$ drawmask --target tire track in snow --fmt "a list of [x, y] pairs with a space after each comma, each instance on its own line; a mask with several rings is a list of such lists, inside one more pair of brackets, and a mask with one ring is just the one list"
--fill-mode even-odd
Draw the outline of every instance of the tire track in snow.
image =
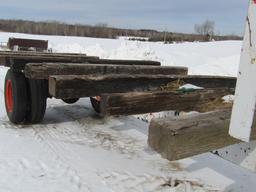
[[[68, 165], [67, 170], [71, 170], [75, 173], [71, 179], [71, 183], [75, 184], [83, 192], [82, 187], [86, 186], [87, 191], [94, 191], [92, 187], [88, 185], [88, 182], [96, 182], [94, 181], [89, 181], [92, 177], [98, 182], [95, 186], [99, 188], [103, 189], [103, 191], [108, 191], [105, 185], [100, 182], [101, 178], [95, 173], [91, 172], [89, 177], [85, 174], [86, 175], [77, 173], [82, 171], [76, 167], [76, 162], [73, 160], [82, 160], [79, 158], [79, 154], [75, 153], [71, 148], [67, 147], [68, 144], [77, 144], [77, 138], [72, 135], [75, 128], [78, 128], [78, 126], [74, 119], [68, 116], [63, 113], [61, 113], [53, 108], [53, 111], [57, 112], [60, 118], [72, 122], [68, 123], [67, 122], [58, 124], [53, 123], [52, 125], [34, 125], [33, 128], [36, 139], [46, 144], [57, 156], [57, 160], [60, 160], [64, 162]], [[73, 129], [69, 129], [69, 126], [73, 127]], [[67, 153], [71, 158], [67, 158]], [[86, 164], [85, 160], [83, 164]]]
[[[31, 127], [23, 126], [19, 125], [19, 126], [14, 125], [2, 119], [1, 122], [1, 128], [5, 129], [9, 129], [9, 131], [19, 133], [24, 131], [28, 134], [20, 134], [24, 136], [29, 138], [41, 144], [39, 145], [48, 153], [44, 156], [50, 156], [50, 159], [42, 157], [42, 160], [28, 156], [29, 157], [20, 158], [12, 157], [13, 155], [9, 157], [1, 158], [0, 156], [0, 172], [7, 174], [1, 176], [0, 181], [0, 190], [7, 185], [9, 176], [17, 178], [17, 185], [21, 183], [24, 180], [30, 179], [32, 184], [34, 179], [38, 178], [42, 178], [47, 181], [45, 183], [54, 181], [58, 183], [59, 182], [63, 182], [63, 180], [66, 180], [65, 184], [68, 187], [62, 191], [70, 191], [74, 192], [85, 191], [90, 191], [86, 184], [81, 182], [80, 176], [77, 173], [66, 161], [64, 157], [60, 155], [53, 145], [41, 136], [38, 130], [43, 129], [43, 125], [35, 125]], [[5, 160], [11, 158], [10, 162]], [[12, 191], [11, 188], [10, 186], [10, 191]], [[38, 180], [34, 182], [39, 182]]]
[[[83, 160], [76, 151], [73, 151], [74, 148], [68, 146], [71, 145], [80, 145], [85, 147], [98, 148], [102, 148], [108, 151], [116, 152], [124, 156], [132, 158], [135, 157], [140, 157], [140, 152], [145, 149], [146, 143], [144, 142], [134, 140], [131, 136], [125, 134], [125, 132], [121, 131], [119, 126], [123, 127], [126, 124], [114, 119], [98, 119], [95, 117], [91, 117], [91, 112], [80, 106], [76, 106], [60, 107], [56, 106], [47, 108], [47, 113], [44, 124], [29, 126], [26, 129], [32, 129], [35, 140], [44, 145], [46, 149], [50, 150], [54, 155], [54, 160], [59, 168], [60, 174], [68, 178], [70, 185], [75, 186], [76, 191], [95, 191], [91, 186], [96, 186], [105, 189], [102, 191], [153, 191], [161, 191], [178, 189], [177, 186], [164, 185], [169, 177], [156, 174], [150, 174], [140, 175], [123, 171], [118, 172], [114, 169], [106, 171], [101, 171], [94, 169], [83, 168], [83, 171], [79, 170], [79, 166], [76, 166], [76, 160], [79, 161]], [[40, 169], [45, 170], [46, 165], [42, 164]], [[83, 162], [86, 168], [86, 158]], [[119, 140], [124, 141], [123, 143], [118, 143]], [[96, 184], [92, 185], [88, 184], [95, 182]], [[26, 163], [23, 165], [18, 165], [25, 167]], [[146, 163], [150, 162], [149, 158]], [[79, 118], [84, 115], [86, 117]], [[151, 160], [155, 163], [155, 159]], [[20, 129], [20, 126], [15, 127]], [[88, 175], [84, 172], [89, 172]], [[114, 124], [116, 127], [112, 128]], [[170, 167], [168, 168], [170, 172]]]
[[[133, 153], [131, 154], [129, 150], [126, 149], [127, 145], [137, 145], [133, 142], [127, 143], [127, 141], [123, 147], [117, 147], [118, 143], [112, 139], [112, 134], [116, 135], [115, 131], [111, 131], [109, 134], [109, 128], [103, 123], [99, 119], [95, 119], [87, 118], [79, 120], [76, 119], [76, 113], [74, 113], [68, 109], [65, 110], [53, 107], [53, 108], [48, 109], [48, 114], [52, 115], [52, 113], [58, 114], [59, 118], [71, 122], [67, 122], [58, 124], [47, 125], [41, 129], [41, 125], [38, 127], [34, 126], [33, 129], [35, 129], [35, 133], [39, 139], [47, 142], [55, 152], [57, 154], [67, 162], [70, 161], [63, 155], [63, 151], [66, 151], [66, 154], [69, 154], [74, 159], [79, 160], [79, 154], [73, 152], [70, 148], [66, 147], [66, 143], [69, 143], [79, 145], [89, 146], [93, 148], [97, 147], [101, 147], [106, 150], [113, 150], [119, 153], [126, 155], [129, 153], [129, 156], [135, 154]], [[98, 174], [96, 169], [93, 177], [99, 181], [104, 183], [106, 182], [109, 188], [114, 189], [118, 189], [117, 184], [109, 182], [105, 179], [103, 175], [106, 172], [98, 172]], [[103, 127], [100, 128], [94, 127], [90, 129], [88, 126], [88, 119], [91, 123], [95, 123], [98, 125], [102, 124]], [[134, 182], [137, 183], [134, 187], [134, 189], [139, 189], [143, 182]], [[88, 181], [88, 178], [82, 176], [81, 179], [83, 181]], [[118, 139], [122, 139], [126, 136], [118, 135]], [[105, 145], [107, 140], [111, 141]], [[74, 166], [69, 164], [75, 170]], [[112, 178], [112, 181], [116, 179], [117, 178]], [[140, 177], [135, 178], [136, 180]], [[126, 141], [130, 139], [129, 137]], [[146, 182], [149, 184], [151, 182]], [[104, 128], [104, 131], [101, 129]], [[134, 149], [130, 149], [131, 151]], [[86, 164], [86, 160], [84, 163]]]
[[[62, 165], [63, 166], [63, 170], [64, 175], [68, 175], [70, 177], [69, 180], [71, 184], [76, 186], [79, 191], [83, 188], [82, 187], [86, 186], [86, 184], [81, 182], [81, 178], [75, 169], [70, 165], [65, 157], [60, 153], [58, 148], [61, 146], [54, 144], [43, 136], [40, 131], [37, 130], [41, 129], [45, 129], [40, 125], [34, 125], [33, 127], [35, 139], [42, 143], [48, 148], [55, 154], [55, 161], [56, 161], [58, 165]], [[45, 126], [46, 130], [47, 128]], [[49, 136], [51, 136], [50, 133]], [[87, 186], [86, 188], [88, 189]], [[63, 148], [62, 149], [63, 151]]]
[[219, 190], [211, 186], [207, 186], [200, 182], [200, 181], [183, 178], [175, 177], [166, 177], [149, 174], [138, 175], [134, 175], [128, 172], [114, 172], [110, 174], [106, 173], [102, 175], [106, 182], [111, 186], [113, 186], [113, 190], [116, 191], [127, 191], [146, 192], [144, 191], [151, 192], [162, 192], [177, 191], [181, 192], [194, 191], [215, 192], [219, 191]]
[[[73, 111], [78, 111], [85, 108], [78, 106], [74, 106], [70, 109], [70, 105], [68, 108], [62, 109], [54, 107], [48, 109], [48, 113], [57, 113], [60, 119], [65, 119], [67, 122], [58, 124], [46, 125], [43, 129], [36, 133], [44, 140], [47, 140], [48, 144], [53, 148], [57, 154], [61, 154], [62, 151], [67, 151], [68, 154], [72, 155], [73, 159], [79, 159], [79, 155], [68, 148], [65, 147], [66, 143], [74, 144], [78, 145], [89, 146], [93, 148], [97, 147], [101, 147], [106, 150], [113, 150], [124, 155], [129, 155], [129, 157], [136, 156], [138, 152], [145, 148], [145, 143], [137, 143], [130, 137], [123, 135], [120, 130], [113, 130], [111, 126], [111, 119], [104, 120], [90, 117], [78, 118], [79, 114]], [[108, 188], [114, 191], [164, 191], [166, 190], [183, 188], [187, 189], [188, 187], [195, 189], [205, 189], [202, 191], [213, 191], [211, 190], [206, 190], [206, 186], [193, 186], [188, 182], [181, 183], [179, 186], [172, 186], [168, 183], [169, 181], [167, 176], [149, 175], [137, 175], [130, 173], [112, 171], [97, 172], [94, 176], [96, 178], [101, 182], [107, 184]], [[121, 140], [125, 139], [126, 142], [120, 147], [117, 139]], [[128, 149], [130, 145], [136, 146], [133, 148]], [[82, 180], [88, 180], [85, 176]], [[89, 128], [91, 124], [93, 127]], [[37, 131], [39, 129], [34, 127]], [[104, 122], [109, 120], [110, 122]], [[55, 140], [59, 140], [56, 143]]]
[[130, 157], [139, 156], [145, 148], [146, 142], [144, 141], [138, 140], [124, 133], [120, 130], [115, 130], [116, 127], [120, 126], [125, 124], [119, 120], [117, 120], [112, 118], [102, 119], [95, 116], [91, 111], [87, 112], [87, 110], [81, 106], [75, 105], [73, 106], [69, 106], [66, 108], [56, 108], [54, 107], [50, 110], [57, 111], [58, 116], [64, 116], [60, 118], [66, 119], [64, 120], [69, 122], [67, 123], [63, 124], [57, 129], [51, 129], [51, 127], [47, 129], [49, 133], [56, 137], [61, 137], [66, 142], [94, 147], [101, 147], [106, 150], [113, 150], [119, 152], [119, 153], [128, 155]]

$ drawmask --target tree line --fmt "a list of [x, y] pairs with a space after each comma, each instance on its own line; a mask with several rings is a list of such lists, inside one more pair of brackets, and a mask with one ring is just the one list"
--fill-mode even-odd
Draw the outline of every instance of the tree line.
[[[49, 35], [72, 36], [90, 37], [101, 38], [111, 38], [113, 39], [122, 36], [147, 37], [149, 41], [164, 41], [167, 43], [186, 41], [209, 41], [209, 37], [204, 34], [190, 34], [180, 33], [164, 32], [153, 30], [143, 29], [137, 30], [116, 28], [110, 27], [104, 23], [100, 23], [93, 26], [92, 25], [70, 24], [54, 21], [47, 21], [39, 22], [23, 20], [8, 20], [0, 19], [0, 31], [10, 32], [25, 33], [32, 34]], [[213, 36], [214, 40], [238, 40], [242, 38], [238, 36]]]

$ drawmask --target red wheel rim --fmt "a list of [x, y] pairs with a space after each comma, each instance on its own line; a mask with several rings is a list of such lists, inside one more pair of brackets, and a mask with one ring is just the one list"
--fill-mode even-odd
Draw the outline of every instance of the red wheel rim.
[[95, 100], [98, 102], [102, 101], [101, 100], [101, 96], [95, 96]]
[[14, 106], [13, 97], [13, 91], [12, 84], [11, 80], [7, 80], [6, 83], [6, 87], [5, 94], [6, 104], [7, 112], [13, 112], [13, 104]]

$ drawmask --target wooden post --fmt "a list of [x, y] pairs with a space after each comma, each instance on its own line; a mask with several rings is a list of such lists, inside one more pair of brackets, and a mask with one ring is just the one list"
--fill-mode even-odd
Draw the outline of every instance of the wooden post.
[[[234, 144], [242, 142], [229, 136], [228, 132], [230, 120], [231, 112], [231, 108], [226, 110], [218, 111], [207, 113], [201, 114], [197, 114], [181, 117], [175, 118], [153, 119], [150, 124], [149, 128], [148, 143], [152, 148], [158, 152], [164, 157], [172, 161], [189, 157], [196, 155], [225, 147]], [[251, 137], [254, 141], [256, 138], [256, 122], [253, 125], [253, 132]]]
[[209, 89], [197, 90], [190, 92], [184, 93], [180, 91], [164, 91], [142, 92], [121, 93], [107, 94], [102, 94], [100, 105], [101, 113], [103, 116], [120, 115], [130, 115], [164, 111], [172, 110], [185, 111], [196, 111], [203, 112], [226, 107], [231, 107], [231, 105], [223, 104], [222, 97], [230, 94], [234, 94], [234, 89], [224, 88], [217, 89]]
[[256, 81], [256, 0], [250, 0], [248, 12], [248, 15], [246, 19], [246, 26], [243, 45], [242, 48], [238, 78], [238, 82], [237, 84], [234, 105], [232, 113], [232, 120], [230, 124], [230, 132], [229, 130], [230, 135], [241, 140], [246, 141], [250, 141], [250, 135], [252, 126], [256, 103], [256, 87], [254, 84]]

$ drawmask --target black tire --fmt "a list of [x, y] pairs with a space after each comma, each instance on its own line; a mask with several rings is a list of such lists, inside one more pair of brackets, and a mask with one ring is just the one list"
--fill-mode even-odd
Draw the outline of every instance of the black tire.
[[[19, 124], [23, 122], [25, 118], [27, 107], [27, 86], [25, 77], [23, 73], [19, 72], [15, 72], [9, 69], [6, 75], [5, 80], [5, 106], [7, 114], [8, 117], [11, 122], [15, 124]], [[10, 89], [12, 93], [10, 95]], [[8, 99], [8, 94], [9, 96], [9, 102]]]
[[91, 104], [96, 113], [100, 114], [101, 110], [100, 109], [100, 101], [99, 101], [92, 97], [90, 97]]
[[28, 88], [28, 108], [26, 116], [26, 123], [32, 124], [36, 124], [41, 122], [43, 119], [46, 110], [48, 91], [48, 85], [46, 80], [39, 80], [33, 79], [29, 79], [27, 80]]
[[80, 98], [73, 98], [69, 99], [62, 99], [65, 103], [69, 104], [73, 104], [77, 102], [79, 99]]

